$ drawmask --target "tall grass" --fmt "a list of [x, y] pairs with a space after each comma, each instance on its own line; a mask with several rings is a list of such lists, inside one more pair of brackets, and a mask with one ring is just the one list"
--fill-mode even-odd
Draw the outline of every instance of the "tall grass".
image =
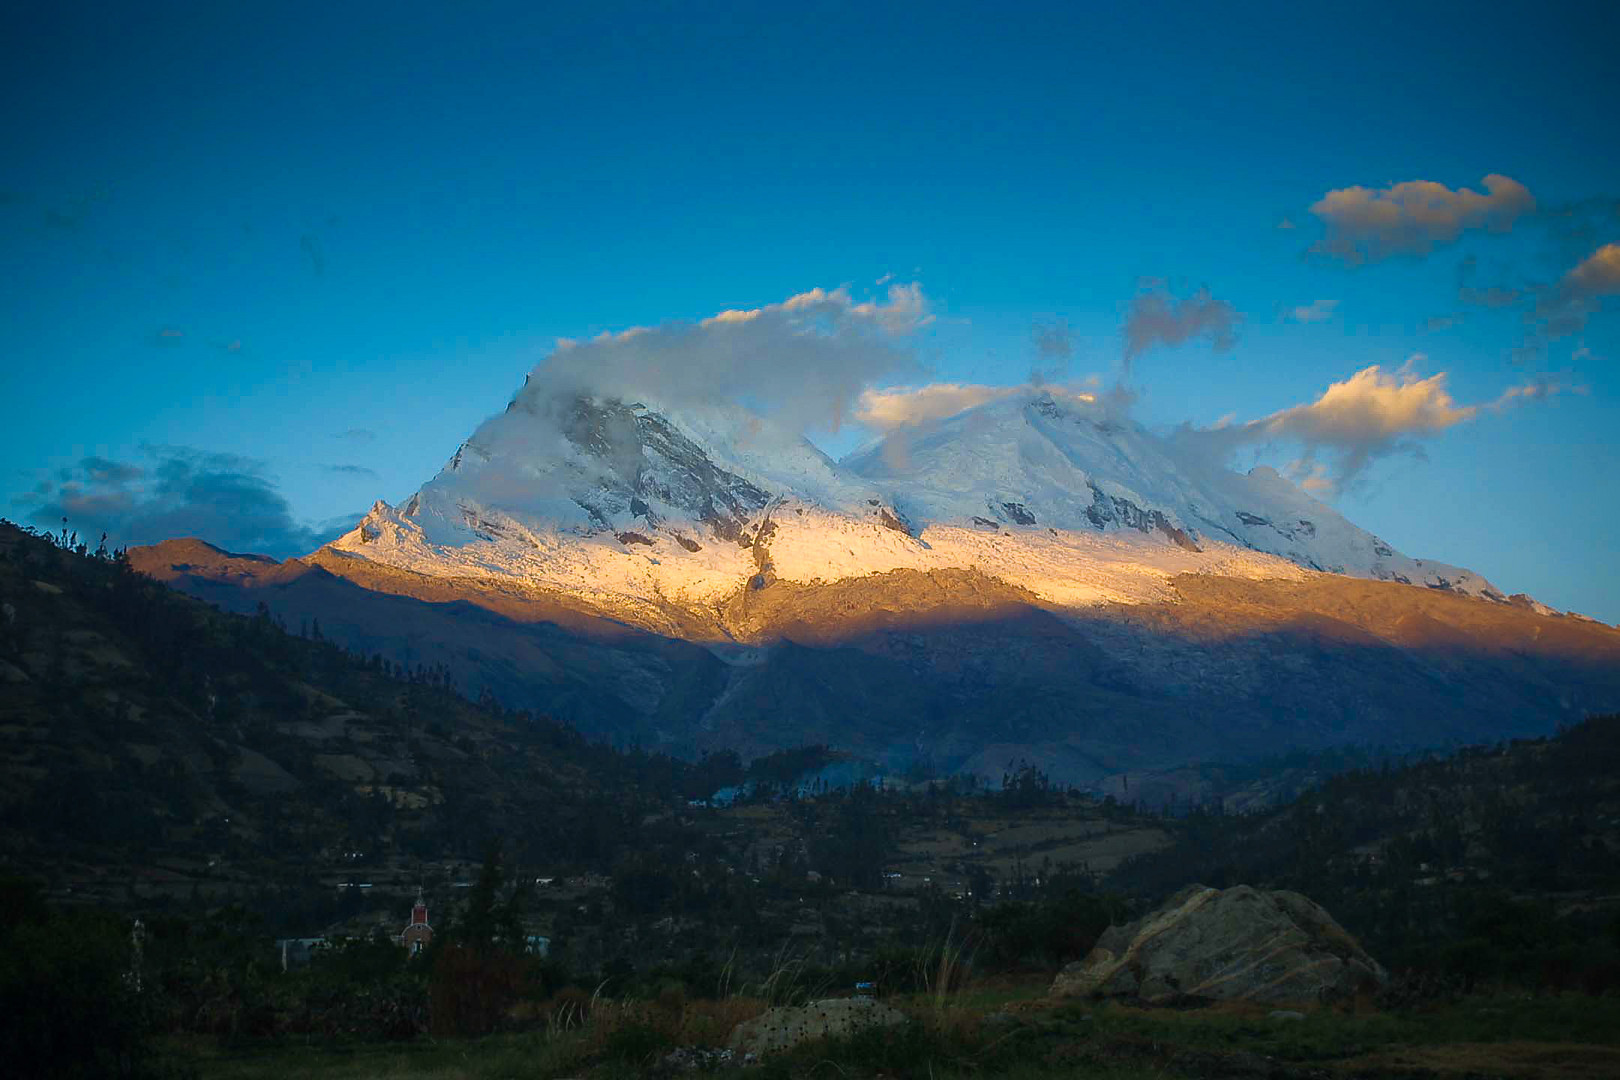
[[771, 970], [757, 985], [742, 987], [740, 996], [762, 999], [770, 1007], [803, 1003], [826, 994], [832, 984], [830, 975], [822, 973], [812, 978], [807, 955], [793, 955], [789, 950], [789, 945], [784, 942], [773, 959]]

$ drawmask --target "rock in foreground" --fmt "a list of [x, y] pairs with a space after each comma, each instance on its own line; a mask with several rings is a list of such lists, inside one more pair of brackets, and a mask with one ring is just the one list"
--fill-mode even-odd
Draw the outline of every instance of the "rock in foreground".
[[1275, 1004], [1339, 1000], [1384, 985], [1388, 974], [1323, 908], [1296, 892], [1258, 890], [1246, 885], [1220, 890], [1199, 885], [1183, 890], [1157, 911], [1134, 923], [1108, 928], [1086, 959], [1065, 966], [1051, 987], [1055, 996], [1082, 995], [1137, 998], [1150, 1004], [1191, 997]]
[[868, 1027], [895, 1026], [905, 1022], [906, 1016], [898, 1010], [869, 998], [823, 1000], [796, 1007], [775, 1007], [756, 1018], [739, 1025], [728, 1040], [729, 1047], [738, 1053], [760, 1056], [789, 1048], [814, 1038], [847, 1036]]

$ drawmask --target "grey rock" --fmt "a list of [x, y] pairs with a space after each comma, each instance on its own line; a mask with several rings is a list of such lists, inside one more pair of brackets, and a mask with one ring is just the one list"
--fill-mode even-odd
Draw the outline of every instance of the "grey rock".
[[662, 1072], [668, 1074], [677, 1074], [711, 1070], [732, 1064], [734, 1051], [727, 1049], [716, 1049], [691, 1046], [678, 1048], [666, 1055], [662, 1062]]
[[1305, 1018], [1305, 1014], [1301, 1012], [1293, 1010], [1284, 1010], [1280, 1009], [1271, 1011], [1268, 1015], [1269, 1019], [1277, 1021], [1303, 1021]]
[[1131, 924], [1108, 928], [1086, 959], [1067, 965], [1052, 985], [1053, 996], [1135, 997], [1151, 1004], [1192, 997], [1277, 1004], [1336, 1000], [1387, 984], [1387, 973], [1325, 910], [1297, 892], [1258, 890], [1245, 885], [1222, 890], [1196, 885], [1182, 891], [1157, 911]]
[[790, 1048], [811, 1039], [846, 1036], [866, 1028], [896, 1026], [906, 1022], [906, 1015], [893, 1008], [870, 998], [825, 999], [796, 1007], [777, 1007], [736, 1027], [728, 1040], [728, 1047], [740, 1055], [761, 1056]]

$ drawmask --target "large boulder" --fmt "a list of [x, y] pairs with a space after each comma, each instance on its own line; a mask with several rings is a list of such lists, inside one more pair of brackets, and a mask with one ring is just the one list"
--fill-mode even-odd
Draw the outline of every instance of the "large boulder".
[[738, 1054], [759, 1056], [786, 1049], [813, 1038], [846, 1036], [868, 1027], [893, 1026], [904, 1023], [907, 1019], [904, 1013], [870, 998], [825, 999], [796, 1007], [777, 1007], [736, 1027], [728, 1040], [728, 1046]]
[[1180, 892], [1161, 908], [1134, 923], [1108, 928], [1086, 959], [1066, 965], [1053, 984], [1052, 994], [1131, 997], [1152, 1004], [1190, 998], [1242, 1000], [1271, 1004], [1321, 1002], [1341, 999], [1386, 984], [1388, 974], [1324, 909], [1298, 893], [1238, 886], [1221, 891], [1196, 884]]

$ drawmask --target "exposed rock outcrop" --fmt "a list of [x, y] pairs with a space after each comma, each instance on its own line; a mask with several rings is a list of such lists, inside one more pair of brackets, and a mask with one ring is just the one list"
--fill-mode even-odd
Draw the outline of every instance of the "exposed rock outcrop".
[[1154, 1004], [1192, 997], [1276, 1004], [1333, 1001], [1384, 985], [1388, 974], [1324, 909], [1298, 893], [1238, 886], [1221, 891], [1196, 884], [1182, 891], [1155, 912], [1136, 922], [1108, 929], [1085, 959], [1065, 966], [1051, 989], [1055, 996], [1082, 995], [1132, 997]]
[[759, 1056], [787, 1049], [814, 1038], [847, 1036], [865, 1028], [897, 1026], [905, 1022], [907, 1017], [896, 1009], [870, 998], [848, 998], [817, 1001], [801, 1006], [772, 1008], [762, 1015], [739, 1025], [731, 1034], [727, 1044], [734, 1052]]

